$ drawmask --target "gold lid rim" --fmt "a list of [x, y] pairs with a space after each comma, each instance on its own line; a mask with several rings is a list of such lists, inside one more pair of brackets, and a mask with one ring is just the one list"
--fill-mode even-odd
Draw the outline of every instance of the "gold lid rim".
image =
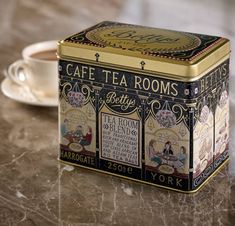
[[161, 58], [161, 59], [151, 56], [145, 56], [140, 57], [133, 54], [123, 55], [123, 50], [121, 54], [118, 50], [114, 52], [107, 49], [102, 49], [98, 47], [80, 45], [63, 41], [58, 42], [58, 54], [59, 58], [74, 59], [78, 58], [78, 59], [97, 62], [101, 64], [107, 64], [136, 69], [145, 72], [146, 71], [156, 74], [156, 73], [165, 74], [167, 79], [167, 74], [178, 77], [183, 80], [194, 80], [214, 65], [219, 61], [229, 55], [230, 51], [230, 43], [228, 39], [223, 39], [223, 42], [220, 42], [214, 45], [210, 52], [205, 52], [203, 56], [198, 60], [193, 61], [189, 62], [181, 61], [177, 62], [167, 59]]

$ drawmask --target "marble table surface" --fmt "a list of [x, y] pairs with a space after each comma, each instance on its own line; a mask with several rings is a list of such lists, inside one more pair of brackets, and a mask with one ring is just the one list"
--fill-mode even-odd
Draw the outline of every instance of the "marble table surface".
[[[58, 149], [57, 108], [48, 108], [28, 106], [12, 101], [0, 93], [0, 209], [0, 225], [20, 225], [24, 226], [39, 225], [76, 225], [81, 226], [118, 225], [122, 226], [131, 225], [135, 226], [150, 225], [190, 225], [235, 225], [235, 138], [235, 103], [234, 98], [235, 69], [233, 61], [235, 56], [232, 52], [231, 75], [231, 115], [230, 126], [231, 132], [230, 153], [231, 157], [229, 164], [214, 177], [197, 194], [189, 195], [173, 192], [78, 168], [62, 164], [57, 161]], [[52, 0], [42, 1], [20, 0], [0, 0], [0, 81], [4, 79], [3, 71], [9, 64], [20, 58], [21, 49], [31, 43], [47, 40], [61, 39], [84, 28], [103, 20], [114, 20], [175, 29], [226, 36], [235, 42], [235, 2], [231, 0], [218, 1], [208, 0], [189, 1], [185, 0], [166, 1], [154, 0], [82, 0], [58, 1]], [[233, 45], [231, 50], [235, 50]]]

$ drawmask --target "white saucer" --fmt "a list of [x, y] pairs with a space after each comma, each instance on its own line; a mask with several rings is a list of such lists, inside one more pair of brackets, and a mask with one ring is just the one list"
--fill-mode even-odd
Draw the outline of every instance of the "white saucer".
[[31, 105], [40, 106], [50, 107], [54, 107], [58, 106], [58, 98], [56, 97], [50, 97], [42, 96], [35, 98], [26, 87], [20, 86], [13, 82], [8, 78], [6, 78], [2, 81], [1, 85], [1, 89], [4, 95], [18, 102]]

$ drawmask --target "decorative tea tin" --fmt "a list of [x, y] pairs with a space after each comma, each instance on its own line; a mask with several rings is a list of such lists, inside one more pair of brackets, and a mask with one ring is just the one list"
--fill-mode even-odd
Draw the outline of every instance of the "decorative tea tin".
[[102, 22], [77, 34], [60, 41], [58, 46], [59, 66], [59, 79], [60, 101], [59, 107], [60, 139], [60, 160], [77, 165], [169, 189], [186, 192], [197, 191], [228, 159], [229, 123], [229, 59], [230, 47], [229, 40], [221, 37], [160, 29], [113, 22]]

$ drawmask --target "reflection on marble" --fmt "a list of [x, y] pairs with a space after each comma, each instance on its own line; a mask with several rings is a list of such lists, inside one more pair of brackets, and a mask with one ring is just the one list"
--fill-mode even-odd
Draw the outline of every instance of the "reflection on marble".
[[[38, 225], [42, 226], [59, 225], [76, 225], [81, 226], [118, 225], [122, 226], [131, 225], [135, 226], [150, 225], [201, 225], [235, 225], [235, 138], [235, 100], [231, 98], [231, 134], [230, 151], [231, 159], [229, 165], [223, 169], [198, 193], [191, 195], [181, 194], [134, 182], [62, 164], [57, 161], [58, 144], [57, 139], [57, 108], [42, 108], [23, 105], [10, 100], [0, 94], [0, 137], [1, 141], [0, 158], [0, 225], [20, 225], [25, 226]], [[18, 0], [1, 0], [0, 5], [0, 32], [5, 35], [0, 40], [0, 72], [8, 65], [20, 57], [20, 51], [24, 46], [34, 42], [52, 39], [59, 39], [76, 32], [101, 20], [118, 20], [160, 27], [223, 35], [235, 40], [234, 27], [235, 12], [234, 1], [230, 0], [222, 1], [203, 0], [196, 1], [178, 0], [174, 1], [146, 0], [102, 0], [60, 1], [50, 0], [44, 1]], [[234, 76], [231, 80], [231, 96], [235, 96]], [[234, 64], [231, 64], [231, 75], [235, 75]], [[1, 81], [4, 74], [0, 74]]]
[[[230, 187], [231, 183], [227, 175], [227, 169], [223, 170], [204, 187], [202, 191], [193, 195], [188, 195], [161, 190], [154, 187], [139, 184], [116, 178], [91, 172], [86, 170], [76, 169], [68, 172], [61, 164], [60, 171], [60, 196], [59, 215], [61, 223], [65, 222], [73, 224], [77, 222], [86, 223], [90, 225], [175, 225], [175, 222], [184, 223], [187, 225], [229, 225], [234, 219], [234, 203], [230, 203], [230, 197], [235, 194], [231, 192]], [[63, 207], [66, 206], [70, 206], [69, 210]]]

